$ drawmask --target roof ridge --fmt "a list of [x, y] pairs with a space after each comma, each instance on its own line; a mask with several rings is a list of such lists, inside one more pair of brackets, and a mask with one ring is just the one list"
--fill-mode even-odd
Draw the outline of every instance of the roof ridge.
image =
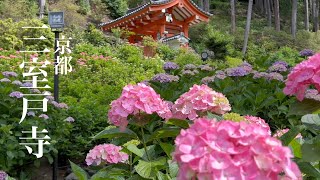
[[[101, 27], [105, 25], [119, 20], [126, 17], [139, 11], [150, 5], [164, 4], [169, 2], [173, 0], [150, 0], [147, 3], [142, 5], [135, 8], [129, 9], [126, 14], [120, 17], [115, 19], [108, 22], [106, 22], [99, 24], [99, 27]], [[206, 11], [205, 11], [201, 8], [192, 0], [188, 0], [191, 4], [197, 8], [198, 10], [207, 15], [212, 16], [212, 14]]]

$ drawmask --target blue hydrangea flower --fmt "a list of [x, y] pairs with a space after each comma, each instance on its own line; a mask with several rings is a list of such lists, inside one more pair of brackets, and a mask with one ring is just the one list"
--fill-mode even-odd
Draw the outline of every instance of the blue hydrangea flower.
[[209, 85], [207, 84], [214, 82], [215, 78], [215, 76], [212, 76], [208, 77], [204, 77], [201, 81], [201, 83]]
[[282, 74], [275, 72], [271, 72], [273, 73], [269, 73], [268, 76], [268, 80], [274, 80], [283, 81], [284, 80], [283, 75], [280, 75]]
[[41, 91], [38, 89], [30, 89], [30, 92], [33, 93], [41, 94]]
[[23, 93], [22, 93], [18, 91], [13, 91], [15, 92], [10, 93], [9, 97], [10, 95], [10, 97], [21, 98], [23, 97]]
[[0, 180], [5, 180], [8, 176], [8, 174], [6, 172], [2, 171], [0, 171]]
[[306, 89], [305, 97], [308, 99], [312, 99], [318, 101], [320, 101], [320, 96], [319, 92], [315, 89], [308, 89], [307, 91]]
[[11, 83], [18, 86], [20, 86], [22, 85], [22, 82], [18, 80], [16, 80]]
[[272, 64], [273, 65], [278, 65], [279, 64], [284, 66], [287, 67], [289, 66], [287, 62], [283, 61], [277, 61]]
[[164, 73], [159, 73], [161, 74], [156, 74], [152, 79], [152, 81], [163, 83], [166, 83], [175, 82], [179, 80], [179, 77], [177, 76], [171, 75]]
[[281, 64], [276, 64], [271, 66], [268, 68], [269, 73], [270, 72], [286, 72], [288, 70], [286, 66], [284, 66]]
[[308, 56], [313, 56], [314, 54], [315, 53], [311, 50], [309, 49], [305, 49], [299, 52], [300, 56], [305, 56], [303, 57]]
[[49, 119], [49, 116], [45, 114], [41, 114], [40, 116], [39, 114], [39, 117], [45, 119], [45, 120]]
[[179, 65], [175, 64], [177, 63], [171, 62], [167, 62], [163, 65], [163, 69], [166, 70], [174, 70], [179, 69]]
[[232, 77], [236, 77], [243, 76], [247, 75], [248, 73], [244, 68], [240, 67], [236, 67], [234, 68], [228, 68], [225, 70], [227, 75]]
[[73, 117], [69, 117], [65, 119], [65, 121], [70, 122], [70, 123], [75, 121]]
[[239, 67], [244, 69], [247, 73], [250, 73], [253, 69], [251, 64], [245, 61], [246, 62], [244, 62], [240, 65], [239, 66]]
[[183, 75], [187, 75], [192, 76], [199, 73], [199, 71], [197, 70], [183, 70], [182, 73]]
[[267, 79], [269, 75], [268, 73], [264, 72], [258, 72], [254, 73], [254, 74], [253, 78], [255, 79], [262, 78], [266, 78]]
[[201, 65], [197, 67], [199, 68], [199, 69], [203, 71], [212, 71], [215, 69], [213, 68], [208, 65]]
[[225, 79], [226, 77], [226, 75], [224, 71], [219, 70], [217, 71], [216, 72], [215, 77], [219, 79]]
[[35, 116], [35, 112], [33, 111], [31, 111], [26, 114], [29, 116], [33, 116], [34, 117]]
[[4, 78], [0, 80], [0, 82], [11, 82], [11, 80], [7, 78]]
[[17, 77], [18, 76], [17, 73], [13, 72], [6, 71], [1, 73], [3, 74], [3, 75], [7, 77]]
[[31, 83], [27, 82], [25, 83], [24, 83], [20, 86], [25, 87], [32, 87], [34, 85]]
[[198, 69], [196, 68], [198, 67], [193, 64], [188, 64], [184, 66], [184, 69], [187, 70], [191, 70]]

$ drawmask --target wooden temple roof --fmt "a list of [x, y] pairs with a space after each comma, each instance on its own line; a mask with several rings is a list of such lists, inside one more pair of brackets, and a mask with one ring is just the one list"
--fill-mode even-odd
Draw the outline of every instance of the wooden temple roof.
[[105, 23], [101, 23], [100, 26], [104, 31], [109, 30], [113, 28], [120, 27], [134, 27], [138, 23], [143, 25], [147, 25], [150, 23], [156, 22], [157, 16], [166, 13], [162, 10], [171, 9], [171, 13], [174, 17], [174, 21], [179, 21], [176, 23], [183, 23], [187, 22], [190, 26], [198, 23], [203, 21], [207, 22], [212, 14], [203, 10], [198, 6], [191, 0], [150, 0], [149, 2], [143, 5], [133, 9], [128, 10], [127, 14], [123, 16]]

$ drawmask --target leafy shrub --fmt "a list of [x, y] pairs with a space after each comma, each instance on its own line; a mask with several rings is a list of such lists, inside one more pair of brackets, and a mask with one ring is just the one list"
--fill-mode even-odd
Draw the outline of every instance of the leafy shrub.
[[101, 30], [97, 29], [91, 24], [89, 24], [87, 30], [83, 36], [85, 41], [95, 46], [106, 46], [106, 45], [110, 43], [108, 43], [108, 39]]
[[[53, 159], [52, 155], [57, 153], [57, 150], [66, 153], [72, 151], [69, 137], [74, 124], [64, 121], [68, 116], [68, 110], [56, 108], [48, 102], [48, 110], [47, 114], [50, 119], [44, 119], [38, 115], [44, 112], [37, 112], [33, 115], [28, 115], [21, 124], [19, 124], [22, 114], [22, 99], [8, 96], [15, 91], [20, 91], [25, 94], [30, 94], [29, 89], [20, 89], [19, 86], [15, 85], [10, 82], [0, 82], [0, 95], [1, 99], [0, 108], [0, 143], [1, 147], [0, 152], [0, 169], [7, 171], [13, 176], [20, 176], [18, 175], [27, 169], [27, 165], [39, 167], [41, 161], [33, 155], [28, 155], [25, 147], [19, 144], [23, 142], [34, 142], [34, 140], [27, 140], [25, 141], [18, 138], [23, 137], [30, 136], [21, 132], [24, 131], [31, 131], [32, 126], [37, 126], [39, 131], [46, 129], [50, 132], [48, 134], [52, 140], [48, 141], [52, 144], [44, 146], [44, 158], [47, 158], [50, 163], [52, 163]], [[22, 80], [19, 78], [10, 78], [11, 81], [18, 80]], [[32, 105], [36, 107], [42, 107], [41, 104]], [[33, 148], [37, 154], [37, 148]], [[0, 78], [1, 80], [3, 77], [1, 73]], [[32, 175], [30, 171], [28, 175]]]
[[102, 46], [98, 47], [96, 47], [93, 45], [89, 43], [79, 43], [81, 44], [77, 44], [77, 45], [73, 50], [75, 56], [81, 58], [79, 57], [83, 57], [79, 54], [85, 52], [86, 55], [103, 55], [107, 56], [112, 54], [112, 47], [109, 45]]
[[[49, 30], [51, 29], [24, 29], [21, 27], [31, 26], [35, 27], [39, 27], [43, 26], [43, 23], [39, 20], [35, 19], [29, 20], [24, 20], [19, 22], [15, 22], [11, 19], [7, 19], [3, 20], [0, 20], [0, 33], [4, 35], [0, 37], [0, 47], [6, 49], [14, 49], [18, 50], [22, 49], [37, 50], [43, 50], [44, 48], [48, 48], [53, 47], [54, 42], [54, 38], [53, 33]], [[24, 40], [22, 39], [26, 37], [33, 38], [37, 38], [41, 36], [43, 36], [47, 38], [47, 39], [39, 41], [33, 40]]]
[[226, 63], [228, 67], [236, 67], [242, 64], [244, 62], [242, 60], [238, 58], [234, 58], [227, 56], [226, 59]]
[[175, 61], [178, 65], [183, 66], [187, 64], [194, 64], [198, 65], [202, 64], [202, 61], [199, 55], [194, 53], [195, 52], [187, 51], [189, 50], [180, 49], [180, 51], [176, 57], [177, 58], [173, 60], [174, 63]]
[[231, 36], [228, 35], [215, 30], [216, 31], [212, 31], [205, 43], [207, 49], [214, 52], [216, 60], [217, 59], [222, 60], [229, 54], [230, 54], [230, 46], [232, 42], [232, 40]]
[[22, 0], [14, 0], [16, 1], [8, 0], [2, 0], [4, 1], [0, 1], [0, 15], [1, 19], [11, 18], [15, 20], [16, 21], [20, 21], [26, 19], [34, 18], [35, 16], [38, 11], [38, 6], [36, 1]]
[[127, 11], [128, 7], [126, 0], [103, 0], [103, 1], [107, 6], [110, 12], [110, 16], [113, 18], [117, 18], [124, 15]]
[[176, 50], [175, 50], [171, 48], [167, 45], [163, 44], [160, 44], [157, 49], [157, 52], [162, 59], [166, 61], [171, 60], [173, 60], [175, 57], [177, 53]]
[[133, 57], [142, 59], [143, 57], [143, 53], [140, 47], [135, 46], [127, 44], [124, 44], [120, 46], [117, 50], [117, 58], [118, 58], [123, 61], [125, 61], [129, 59], [129, 57]]
[[299, 54], [299, 51], [292, 49], [288, 47], [284, 46], [285, 47], [282, 47], [275, 53], [270, 56], [269, 62], [273, 63], [273, 62], [281, 60], [286, 62], [291, 66], [293, 66], [298, 63], [302, 61], [302, 59]]
[[91, 0], [90, 3], [92, 8], [91, 9], [90, 17], [92, 20], [96, 25], [100, 24], [105, 16], [109, 15], [110, 13], [106, 4], [101, 0]]

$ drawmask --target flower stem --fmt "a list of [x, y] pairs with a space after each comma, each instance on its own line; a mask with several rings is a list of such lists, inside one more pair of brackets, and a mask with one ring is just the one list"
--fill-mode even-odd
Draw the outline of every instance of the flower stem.
[[141, 128], [142, 136], [144, 148], [146, 155], [148, 160], [150, 161], [150, 159], [149, 155], [147, 151], [146, 144], [144, 136], [144, 131], [142, 126]]
[[132, 158], [133, 154], [131, 152], [130, 154], [130, 161], [129, 159], [130, 163], [129, 161], [130, 167], [130, 171], [131, 173], [133, 168], [132, 167], [133, 162], [132, 164]]

